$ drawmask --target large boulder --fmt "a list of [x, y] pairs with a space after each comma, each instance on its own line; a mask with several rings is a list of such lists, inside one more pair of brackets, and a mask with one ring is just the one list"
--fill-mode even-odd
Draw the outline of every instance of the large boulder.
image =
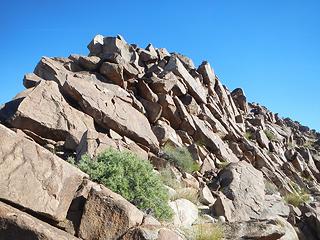
[[0, 199], [8, 201], [37, 213], [45, 216], [57, 221], [61, 221], [65, 219], [70, 204], [77, 189], [86, 175], [79, 170], [50, 152], [39, 145], [31, 141], [0, 125], [0, 182]]
[[225, 239], [230, 240], [255, 239], [256, 240], [297, 240], [299, 239], [296, 233], [294, 228], [284, 219], [280, 217], [268, 220], [253, 220], [245, 222], [239, 222], [226, 224], [224, 227]]
[[207, 98], [206, 100], [207, 93], [205, 89], [202, 85], [200, 81], [198, 79], [194, 79], [186, 69], [181, 62], [177, 56], [171, 56], [169, 61], [165, 68], [166, 71], [171, 71], [176, 75], [182, 78], [184, 82], [187, 86], [190, 93], [199, 103], [207, 103]]
[[202, 120], [195, 116], [192, 116], [195, 125], [197, 130], [195, 134], [196, 139], [204, 143], [204, 145], [214, 152], [222, 161], [229, 162], [238, 162], [239, 160], [229, 147], [223, 141], [216, 133], [214, 133], [210, 126], [207, 122]]
[[32, 216], [26, 213], [12, 207], [4, 203], [0, 202], [0, 240], [32, 240], [36, 239], [47, 240], [57, 240], [55, 239], [64, 240], [75, 240], [79, 238], [77, 238], [44, 222], [43, 222]]
[[94, 129], [94, 123], [92, 118], [88, 115], [70, 106], [61, 94], [57, 83], [52, 81], [40, 81], [38, 85], [22, 99], [18, 99], [19, 103], [14, 109], [10, 104], [0, 111], [0, 115], [4, 116], [6, 123], [13, 127], [24, 130], [28, 130], [44, 138], [56, 141], [65, 141], [67, 137], [73, 139], [75, 147], [79, 143], [83, 133], [90, 129]]
[[227, 220], [231, 222], [236, 221], [246, 221], [252, 219], [259, 219], [264, 209], [265, 199], [265, 187], [264, 182], [263, 175], [260, 171], [255, 169], [252, 165], [244, 161], [239, 162], [230, 164], [221, 171], [218, 176], [221, 188], [221, 190], [228, 199], [232, 201], [231, 213]]
[[95, 81], [86, 81], [86, 79], [80, 78], [69, 77], [65, 83], [63, 88], [73, 100], [77, 102], [85, 113], [93, 117], [96, 122], [105, 128], [113, 130], [122, 136], [126, 136], [139, 143], [151, 148], [154, 152], [158, 150], [158, 141], [151, 129], [148, 119], [140, 112], [132, 106], [132, 101], [130, 94], [116, 85], [104, 83], [98, 83]]
[[193, 203], [186, 199], [177, 199], [177, 200], [170, 202], [169, 205], [172, 209], [174, 213], [174, 215], [173, 224], [178, 227], [181, 227], [190, 228], [193, 223], [198, 219], [198, 210], [197, 206]]
[[133, 205], [127, 201], [121, 196], [102, 186], [96, 186], [91, 189], [86, 202], [79, 230], [79, 237], [85, 240], [106, 239], [118, 239], [131, 228], [142, 224], [144, 217], [144, 213], [139, 210]]

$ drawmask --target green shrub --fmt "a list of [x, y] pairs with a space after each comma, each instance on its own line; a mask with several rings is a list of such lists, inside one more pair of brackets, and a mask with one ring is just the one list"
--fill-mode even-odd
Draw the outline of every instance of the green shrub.
[[224, 231], [223, 227], [219, 224], [199, 224], [194, 227], [195, 229], [196, 235], [195, 240], [220, 240], [224, 239]]
[[92, 160], [85, 154], [81, 159], [78, 165], [80, 169], [88, 174], [92, 180], [96, 181], [103, 184], [113, 191], [119, 194], [143, 211], [151, 210], [151, 213], [157, 218], [161, 220], [169, 220], [172, 216], [172, 211], [168, 204], [169, 196], [159, 176], [154, 173], [152, 165], [147, 161], [139, 159], [135, 154], [126, 151], [120, 152], [110, 148]]
[[267, 137], [270, 141], [276, 141], [277, 139], [277, 138], [273, 132], [269, 130], [265, 130], [264, 132]]
[[164, 158], [169, 162], [181, 170], [188, 173], [191, 173], [199, 170], [200, 167], [198, 163], [194, 161], [190, 153], [186, 147], [175, 147], [171, 145], [167, 144], [163, 149], [164, 153]]

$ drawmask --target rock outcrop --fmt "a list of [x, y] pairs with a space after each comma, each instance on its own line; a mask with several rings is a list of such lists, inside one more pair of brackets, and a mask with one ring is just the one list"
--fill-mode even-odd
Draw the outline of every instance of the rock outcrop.
[[[260, 105], [248, 102], [244, 91], [240, 88], [230, 91], [222, 83], [209, 63], [205, 61], [198, 67], [187, 57], [178, 53], [169, 53], [165, 48], [157, 48], [150, 44], [144, 49], [126, 42], [122, 36], [108, 37], [98, 35], [88, 44], [89, 56], [71, 55], [67, 58], [55, 57], [42, 57], [34, 71], [24, 76], [23, 83], [26, 89], [0, 108], [0, 239], [52, 239], [179, 240], [194, 239], [194, 232], [200, 226], [210, 229], [222, 228], [225, 239], [277, 239], [287, 240], [304, 239], [319, 240], [320, 219], [320, 133], [288, 118], [282, 118]], [[84, 154], [94, 157], [108, 148], [133, 151], [142, 159], [151, 161], [157, 173], [170, 175], [171, 181], [165, 181], [171, 199], [169, 205], [174, 213], [170, 223], [160, 223], [149, 214], [138, 209], [131, 203], [105, 186], [89, 181], [88, 176], [67, 161], [70, 157], [78, 161]], [[165, 147], [169, 144], [178, 149], [186, 149], [197, 167], [191, 174], [166, 159]]]

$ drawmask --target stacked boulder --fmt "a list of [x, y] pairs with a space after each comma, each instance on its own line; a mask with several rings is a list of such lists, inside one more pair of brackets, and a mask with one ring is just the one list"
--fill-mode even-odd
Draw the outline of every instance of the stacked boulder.
[[[26, 74], [22, 82], [26, 89], [0, 108], [0, 172], [0, 239], [154, 239], [186, 239], [188, 235], [176, 230], [200, 224], [204, 217], [208, 226], [218, 221], [227, 229], [226, 239], [299, 239], [319, 239], [319, 208], [318, 204], [320, 193], [320, 134], [289, 119], [283, 119], [259, 104], [248, 103], [243, 90], [238, 88], [231, 92], [220, 81], [209, 63], [204, 61], [197, 69], [191, 59], [178, 53], [169, 53], [165, 48], [156, 48], [150, 44], [144, 49], [134, 44], [128, 44], [122, 36], [106, 37], [97, 34], [88, 46], [89, 56], [71, 55], [67, 58], [43, 57], [37, 65], [33, 73]], [[187, 147], [193, 158], [200, 166], [199, 170], [191, 175], [171, 166], [171, 170], [188, 192], [195, 191], [199, 197], [197, 205], [184, 198], [174, 199], [170, 203], [175, 215], [170, 227], [162, 225], [155, 219], [139, 210], [119, 195], [102, 186], [88, 180], [88, 176], [65, 161], [71, 156], [79, 160], [84, 153], [93, 157], [110, 147], [134, 152], [143, 159], [149, 159], [158, 172], [168, 165], [161, 150], [167, 143], [176, 147]], [[308, 190], [311, 196], [310, 201], [297, 208], [287, 204], [282, 197], [296, 192], [297, 188]], [[170, 194], [175, 195], [176, 191], [168, 187]]]

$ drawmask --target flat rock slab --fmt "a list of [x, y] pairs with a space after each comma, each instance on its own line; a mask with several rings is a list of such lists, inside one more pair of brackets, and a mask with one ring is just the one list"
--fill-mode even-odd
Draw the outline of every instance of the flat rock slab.
[[118, 85], [104, 83], [104, 84], [98, 83], [94, 81], [88, 81], [82, 78], [77, 78], [69, 77], [63, 87], [70, 97], [79, 103], [83, 111], [93, 117], [95, 121], [102, 126], [113, 130], [122, 136], [126, 136], [138, 143], [145, 145], [156, 151], [157, 151], [159, 144], [157, 139], [151, 129], [148, 119], [141, 113], [132, 106], [132, 100], [128, 92], [122, 89]]
[[89, 116], [70, 106], [61, 94], [57, 83], [52, 81], [47, 81], [43, 80], [26, 95], [14, 111], [6, 117], [6, 122], [10, 124], [10, 126], [21, 129], [27, 129], [45, 138], [57, 141], [65, 141], [67, 136], [71, 135], [76, 142], [75, 144], [79, 143], [83, 133], [87, 131], [87, 129], [94, 129], [93, 119]]
[[0, 125], [0, 193], [0, 198], [9, 201], [40, 214], [44, 215], [56, 221], [61, 221], [65, 219], [69, 207], [74, 195], [84, 176], [87, 176], [79, 170], [42, 147], [35, 143], [18, 135], [2, 125]]
[[0, 203], [0, 240], [32, 240], [36, 239], [47, 240], [75, 240], [79, 238], [77, 238], [44, 222], [41, 221], [26, 213], [21, 211], [1, 202]]

